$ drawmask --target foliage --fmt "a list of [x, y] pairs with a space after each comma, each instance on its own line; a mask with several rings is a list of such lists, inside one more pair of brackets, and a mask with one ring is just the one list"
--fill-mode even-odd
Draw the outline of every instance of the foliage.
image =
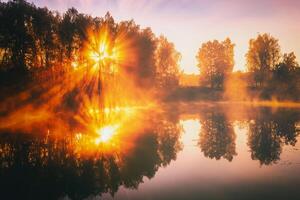
[[179, 63], [181, 58], [181, 54], [180, 53], [176, 51], [174, 44], [168, 41], [166, 37], [160, 36], [158, 39], [157, 50], [156, 48], [155, 57], [156, 65], [157, 83], [159, 87], [166, 87], [170, 88], [178, 86], [179, 82], [179, 77], [180, 73], [179, 68]]
[[[178, 65], [179, 55], [175, 49], [174, 45], [166, 40], [156, 37], [150, 28], [141, 29], [133, 20], [116, 23], [109, 12], [103, 18], [95, 17], [80, 13], [74, 8], [70, 8], [62, 15], [56, 12], [50, 11], [46, 8], [40, 8], [23, 0], [17, 0], [4, 3], [0, 3], [0, 15], [1, 19], [0, 28], [0, 75], [6, 77], [11, 72], [13, 78], [8, 78], [5, 80], [15, 85], [17, 83], [16, 76], [20, 76], [20, 79], [24, 79], [24, 74], [30, 74], [31, 78], [45, 79], [51, 77], [51, 79], [55, 79], [73, 70], [74, 66], [83, 66], [88, 62], [88, 58], [85, 52], [85, 44], [89, 42], [89, 33], [103, 33], [103, 26], [108, 29], [110, 39], [114, 42], [121, 39], [127, 49], [135, 50], [130, 56], [134, 61], [128, 62], [122, 66], [124, 71], [135, 80], [136, 85], [140, 87], [147, 88], [153, 87], [161, 84], [156, 84], [155, 81], [161, 82], [161, 77], [167, 75], [171, 82], [178, 82]], [[41, 72], [46, 72], [46, 76]], [[154, 61], [157, 57], [158, 62]], [[160, 59], [166, 59], [164, 62]]]
[[228, 37], [227, 39], [221, 42], [216, 40], [212, 41], [205, 42], [207, 43], [202, 44], [201, 48], [200, 48], [196, 57], [198, 61], [198, 67], [200, 68], [200, 72], [204, 79], [209, 81], [210, 87], [213, 88], [217, 87], [218, 88], [222, 88], [223, 86], [224, 79], [228, 74], [232, 72], [234, 64], [234, 45]]
[[280, 47], [278, 43], [278, 40], [268, 34], [259, 34], [256, 39], [251, 39], [249, 42], [249, 49], [246, 55], [246, 58], [248, 71], [253, 72], [256, 85], [262, 85], [264, 81], [266, 81], [268, 78], [270, 74], [269, 72], [274, 69], [279, 64], [280, 58]]

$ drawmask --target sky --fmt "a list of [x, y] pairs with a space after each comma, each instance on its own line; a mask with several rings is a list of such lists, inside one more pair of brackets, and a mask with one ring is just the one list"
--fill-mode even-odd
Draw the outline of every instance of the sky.
[[30, 0], [36, 5], [42, 7], [47, 6], [49, 9], [64, 12], [70, 7], [74, 7], [80, 12], [94, 16], [104, 16], [108, 10], [117, 21], [134, 19], [142, 28], [150, 27], [156, 35], [165, 35], [169, 41], [173, 42], [177, 50], [182, 54], [181, 67], [186, 74], [199, 73], [197, 66], [196, 55], [201, 44], [210, 40], [223, 40], [228, 36], [235, 44], [235, 63], [234, 70], [245, 71], [245, 57], [248, 47], [249, 39], [254, 38], [260, 33], [269, 33], [273, 36], [278, 39], [283, 53], [295, 51], [299, 63], [300, 53], [300, 0], [150, 0], [45, 0]]

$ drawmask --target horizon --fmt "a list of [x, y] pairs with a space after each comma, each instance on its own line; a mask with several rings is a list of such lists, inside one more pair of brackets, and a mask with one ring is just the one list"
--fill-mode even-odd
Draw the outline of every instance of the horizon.
[[278, 39], [283, 53], [295, 52], [299, 62], [300, 54], [300, 39], [298, 35], [300, 31], [300, 24], [299, 20], [300, 14], [297, 10], [300, 6], [300, 2], [295, 0], [281, 1], [283, 0], [268, 0], [261, 2], [257, 0], [251, 2], [234, 0], [227, 2], [222, 1], [192, 0], [177, 0], [171, 3], [165, 0], [160, 0], [148, 2], [144, 0], [137, 2], [130, 0], [118, 0], [112, 1], [102, 0], [98, 1], [92, 0], [69, 0], [65, 1], [57, 0], [28, 0], [40, 7], [46, 7], [51, 10], [55, 10], [63, 13], [69, 8], [74, 7], [80, 12], [88, 15], [102, 17], [109, 11], [117, 22], [132, 19], [143, 28], [150, 27], [156, 35], [164, 35], [173, 43], [182, 56], [181, 63], [181, 69], [187, 74], [199, 74], [199, 70], [195, 56], [202, 43], [215, 39], [223, 40], [228, 36], [235, 45], [234, 57], [235, 61], [234, 71], [246, 71], [245, 60], [245, 55], [248, 49], [248, 43], [251, 38], [255, 38], [260, 33], [268, 33]]

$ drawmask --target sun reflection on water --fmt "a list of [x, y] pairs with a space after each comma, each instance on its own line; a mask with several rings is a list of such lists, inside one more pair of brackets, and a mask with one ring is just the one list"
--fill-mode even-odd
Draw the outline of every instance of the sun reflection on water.
[[[82, 126], [74, 130], [73, 139], [74, 142], [70, 150], [76, 152], [82, 156], [94, 156], [98, 154], [110, 154], [121, 153], [119, 152], [125, 153], [130, 147], [130, 142], [134, 136], [132, 134], [128, 134], [132, 128], [139, 129], [142, 125], [136, 122], [133, 123], [132, 121], [144, 113], [142, 108], [133, 106], [134, 107], [127, 106], [123, 107], [119, 107], [103, 108], [88, 108], [87, 111], [88, 116]], [[129, 129], [127, 125], [130, 123], [132, 125]]]
[[197, 142], [197, 138], [198, 138], [201, 127], [201, 125], [198, 119], [184, 119], [186, 120], [181, 120], [180, 123], [183, 129], [184, 135], [183, 133], [182, 141], [184, 146], [196, 146]]

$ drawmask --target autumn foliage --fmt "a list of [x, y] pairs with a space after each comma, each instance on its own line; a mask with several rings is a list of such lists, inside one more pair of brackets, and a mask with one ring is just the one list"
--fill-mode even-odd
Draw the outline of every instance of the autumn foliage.
[[234, 64], [234, 45], [228, 37], [225, 41], [220, 42], [216, 40], [212, 41], [208, 41], [207, 43], [202, 44], [201, 48], [200, 48], [196, 57], [198, 61], [198, 66], [200, 70], [201, 75], [203, 78], [203, 80], [208, 82], [211, 88], [222, 88], [225, 77], [232, 72]]

